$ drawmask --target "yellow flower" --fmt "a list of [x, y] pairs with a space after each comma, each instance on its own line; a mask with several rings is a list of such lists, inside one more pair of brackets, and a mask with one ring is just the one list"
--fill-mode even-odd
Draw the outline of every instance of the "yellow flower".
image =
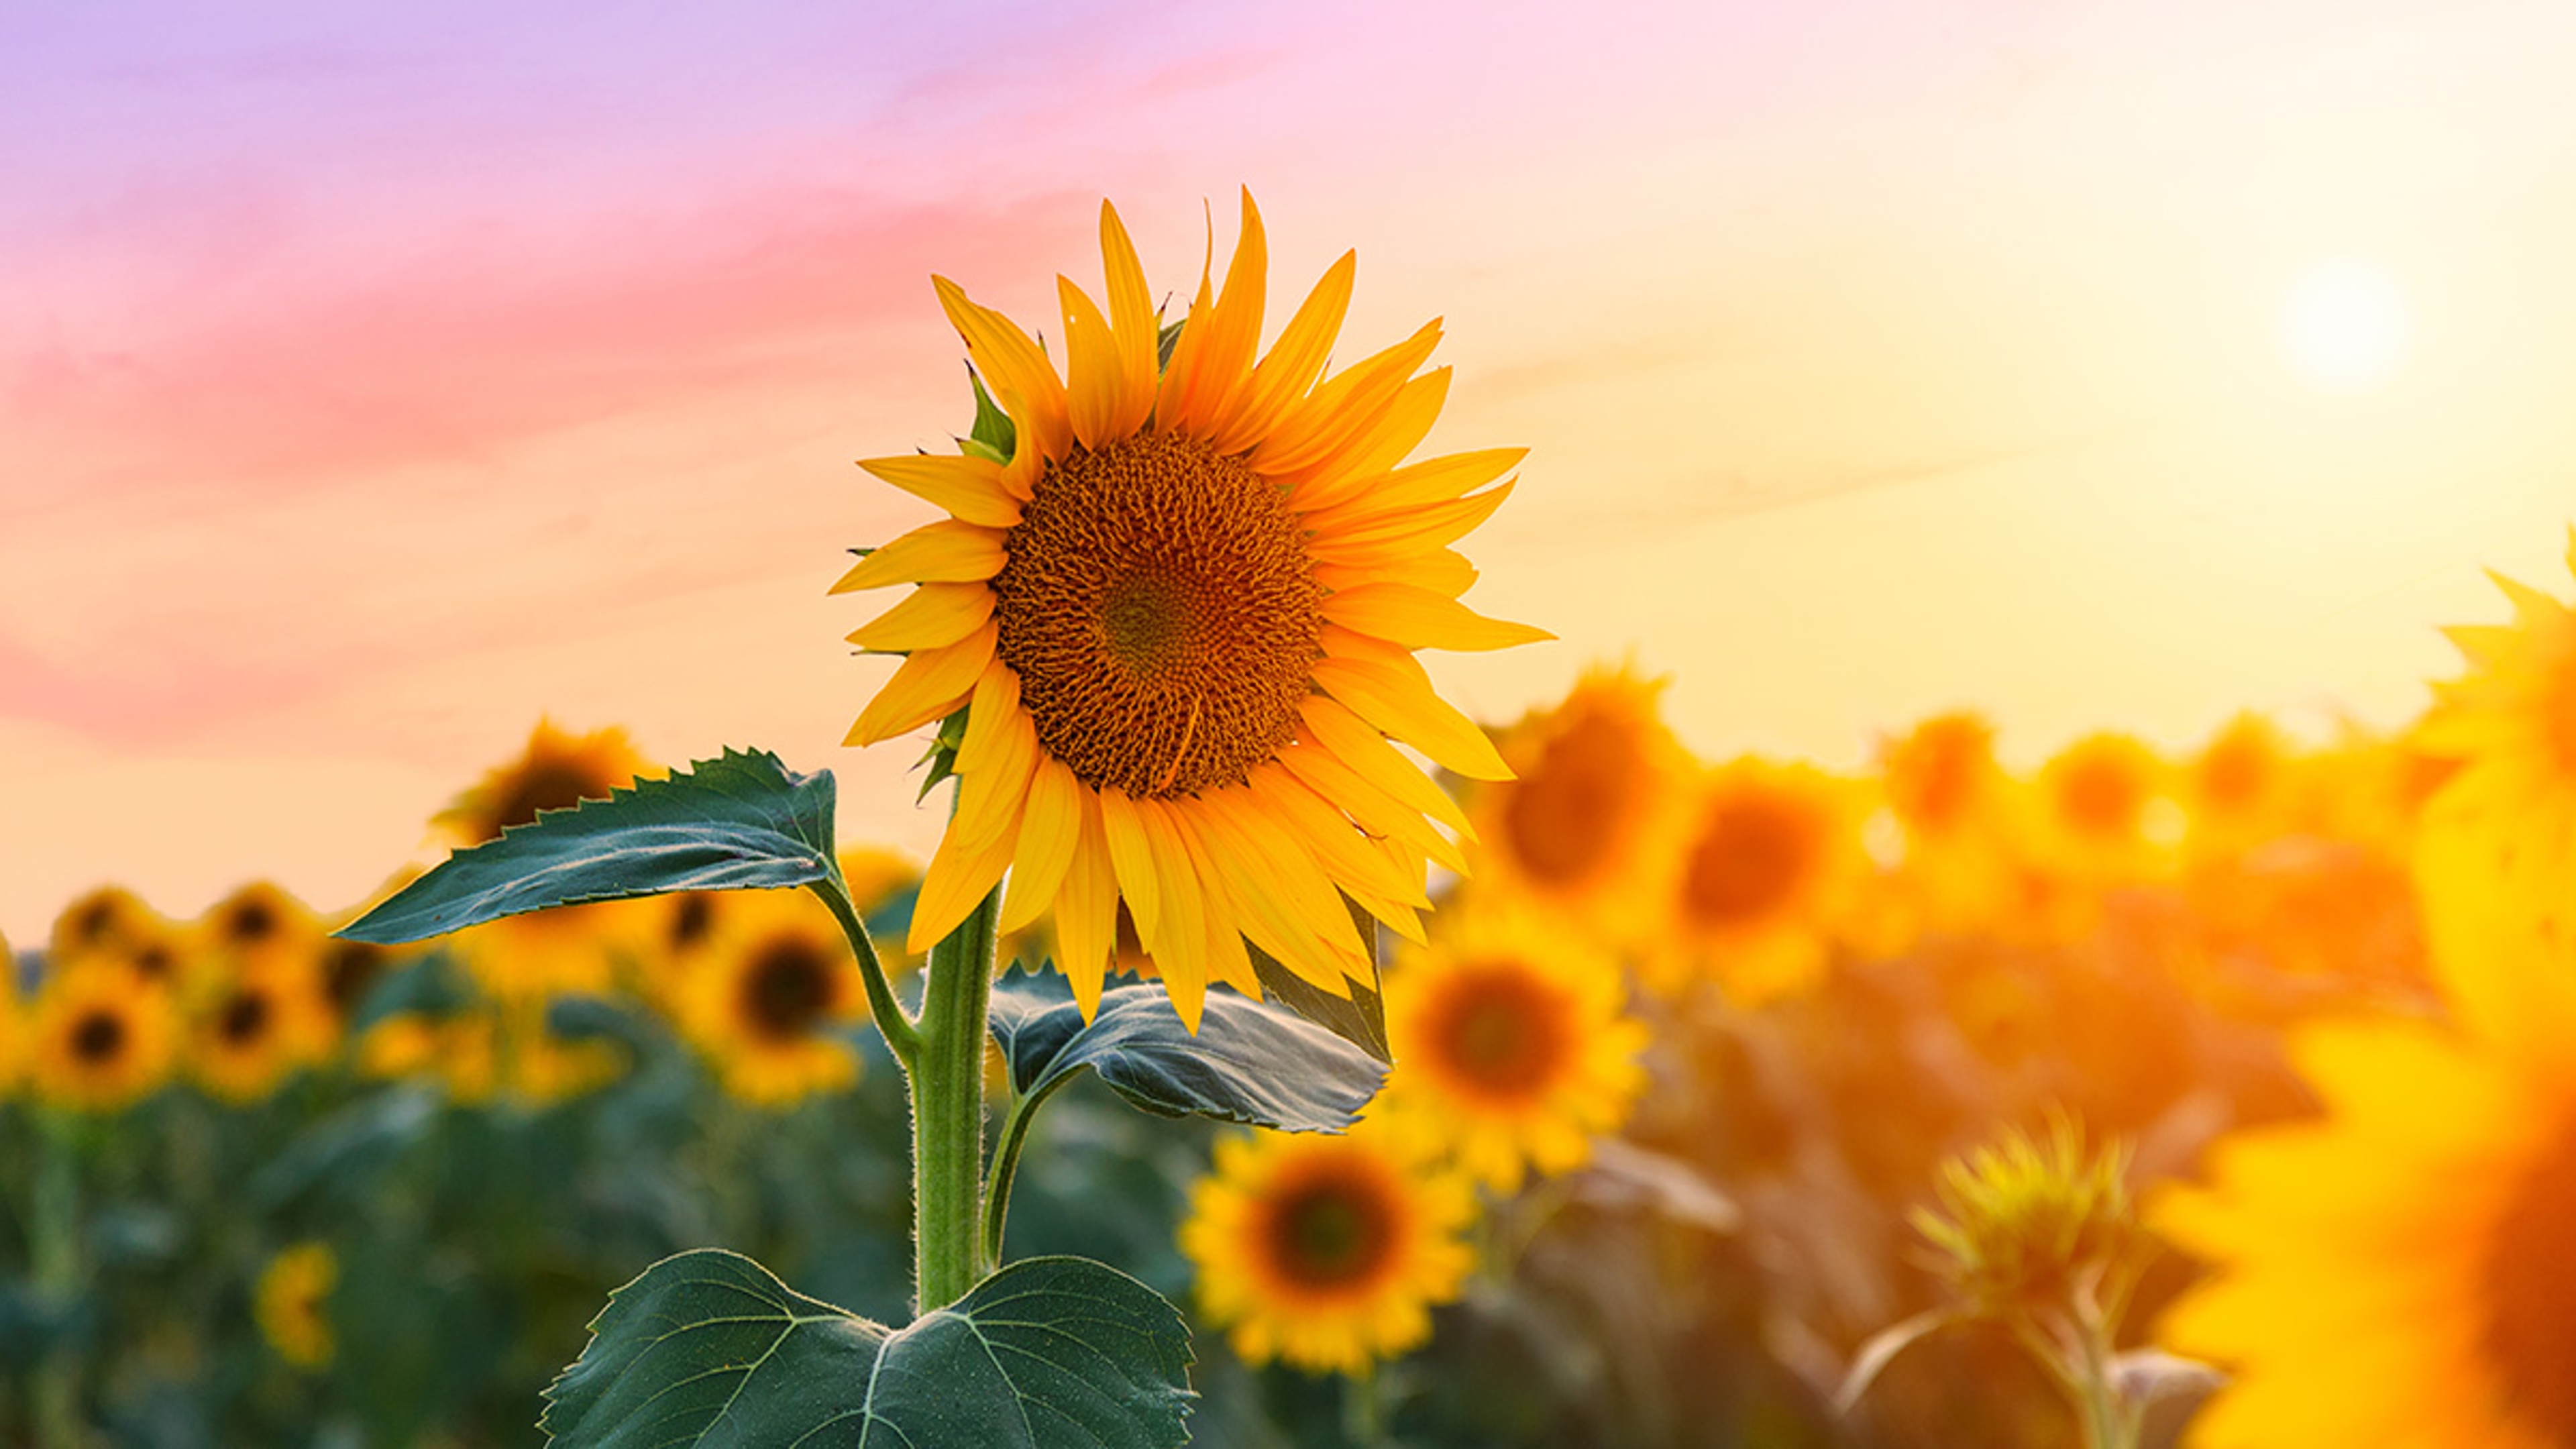
[[1923, 929], [1953, 933], [1984, 925], [2010, 895], [2011, 883], [2002, 841], [2009, 782], [1993, 756], [1993, 727], [1975, 712], [1958, 711], [1924, 718], [1903, 738], [1882, 741], [1879, 752], [1880, 782], [1887, 807], [1904, 833], [1904, 851], [1898, 872], [1901, 889]]
[[2084, 881], [2103, 884], [2150, 878], [2164, 859], [2157, 806], [2164, 801], [2167, 772], [2163, 762], [2146, 746], [2128, 735], [2107, 731], [2090, 734], [2068, 745], [2043, 766], [2035, 782], [2039, 815], [2037, 847], [2044, 852], [2043, 865]]
[[165, 939], [168, 924], [131, 892], [117, 886], [101, 886], [72, 901], [54, 920], [46, 959], [51, 965], [64, 966], [121, 947], [135, 947]]
[[[2210, 1186], [2150, 1199], [2151, 1225], [2213, 1266], [2213, 1276], [2178, 1303], [2160, 1325], [2167, 1346], [2228, 1366], [2232, 1380], [2196, 1421], [2192, 1443], [2203, 1449], [2310, 1444], [2383, 1444], [2435, 1449], [2557, 1449], [2576, 1443], [2576, 1265], [2567, 1231], [2576, 1218], [2576, 1011], [2563, 991], [2494, 1032], [2456, 1033], [2414, 1021], [2315, 1025], [2293, 1038], [2294, 1057], [2326, 1106], [2323, 1119], [2239, 1135], [2216, 1148]], [[2512, 969], [2564, 981], [2571, 962], [2522, 957]]]
[[1479, 883], [1493, 892], [1545, 903], [1585, 922], [1587, 929], [1622, 947], [1639, 944], [1654, 925], [1651, 854], [1665, 842], [1677, 783], [1687, 778], [1689, 759], [1660, 718], [1659, 697], [1666, 681], [1640, 679], [1630, 668], [1587, 670], [1562, 702], [1525, 719], [1502, 736], [1497, 747], [1517, 778], [1478, 788], [1469, 802], [1469, 820], [1482, 847], [1469, 855]]
[[275, 884], [263, 881], [241, 886], [209, 909], [195, 928], [206, 951], [220, 962], [275, 959], [310, 959], [323, 936], [323, 925], [311, 910]]
[[1472, 1190], [1463, 1181], [1366, 1132], [1346, 1136], [1258, 1135], [1221, 1138], [1215, 1147], [1215, 1173], [1193, 1185], [1191, 1215], [1179, 1228], [1180, 1247], [1197, 1268], [1199, 1302], [1209, 1326], [1227, 1328], [1236, 1354], [1254, 1365], [1276, 1358], [1309, 1371], [1363, 1372], [1373, 1361], [1407, 1352], [1430, 1337], [1429, 1308], [1456, 1298], [1473, 1259], [1462, 1237], [1474, 1216]]
[[324, 1242], [306, 1240], [280, 1250], [262, 1270], [254, 1290], [254, 1314], [265, 1338], [282, 1359], [298, 1368], [310, 1370], [326, 1366], [334, 1356], [335, 1342], [328, 1305], [340, 1278], [336, 1253]]
[[178, 1020], [167, 989], [121, 960], [93, 958], [50, 973], [37, 997], [26, 1026], [32, 1085], [39, 1098], [75, 1110], [104, 1113], [122, 1110], [157, 1090], [169, 1078], [175, 1057]]
[[1671, 949], [1649, 967], [1659, 989], [1673, 989], [1694, 969], [1708, 972], [1740, 1003], [1753, 1006], [1803, 990], [1815, 982], [1828, 962], [1831, 926], [1852, 902], [1867, 866], [1852, 789], [1807, 765], [1777, 765], [1747, 756], [1710, 772], [1693, 797], [1671, 868]]
[[771, 1109], [791, 1106], [810, 1095], [847, 1089], [856, 1081], [860, 1062], [851, 1045], [837, 1034], [838, 1028], [858, 1020], [866, 1010], [863, 979], [839, 926], [822, 904], [803, 891], [734, 892], [720, 934], [677, 986], [679, 1025], [713, 1067], [728, 1094]]
[[2240, 850], [2283, 832], [2289, 824], [2288, 813], [2296, 783], [2297, 756], [2276, 725], [2260, 713], [2244, 711], [2233, 718], [2213, 736], [2184, 773], [2184, 802], [2193, 849], [2202, 853]]
[[[652, 909], [651, 903], [615, 902], [552, 909], [507, 917], [450, 935], [448, 947], [491, 994], [504, 999], [535, 1000], [558, 994], [601, 993], [609, 989], [620, 947]], [[574, 737], [541, 719], [519, 758], [495, 768], [436, 819], [460, 848], [498, 839], [507, 829], [536, 821], [540, 812], [570, 808], [585, 800], [602, 800], [653, 771], [621, 730], [613, 727]]]
[[1325, 991], [1372, 974], [1341, 895], [1417, 939], [1426, 857], [1464, 864], [1431, 820], [1465, 825], [1454, 804], [1389, 742], [1398, 737], [1462, 776], [1499, 780], [1509, 773], [1482, 732], [1433, 692], [1415, 649], [1493, 649], [1548, 636], [1481, 617], [1457, 601], [1476, 573], [1451, 547], [1506, 498], [1518, 449], [1404, 462], [1440, 412], [1449, 371], [1416, 375], [1439, 338], [1438, 324], [1328, 377], [1321, 376], [1350, 296], [1353, 257], [1337, 261], [1260, 359], [1267, 243], [1247, 193], [1240, 240], [1220, 299], [1204, 275], [1167, 365], [1157, 369], [1159, 324], [1132, 244], [1112, 208], [1101, 209], [1108, 310], [1060, 279], [1067, 378], [1018, 326], [936, 278], [938, 297], [1012, 424], [1011, 447], [866, 461], [867, 470], [951, 514], [873, 551], [834, 590], [919, 586], [851, 639], [864, 650], [907, 656], [849, 733], [853, 745], [885, 740], [966, 709], [955, 817], [928, 867], [909, 937], [920, 952], [953, 930], [1009, 871], [1006, 933], [1053, 909], [1061, 965], [1086, 1011], [1095, 1007], [1123, 900], [1184, 1021], [1195, 1025], [1209, 979], [1256, 991], [1245, 937]]
[[1386, 1005], [1397, 1068], [1375, 1108], [1390, 1130], [1408, 1135], [1430, 1155], [1444, 1155], [1475, 1180], [1504, 1192], [1516, 1191], [1528, 1169], [1551, 1174], [1573, 1170], [1590, 1158], [1594, 1137], [1618, 1129], [1644, 1080], [1637, 1060], [1647, 1041], [1646, 1027], [1623, 1014], [1621, 977], [1615, 957], [1577, 931], [1540, 924], [1521, 907], [1494, 902], [1482, 881], [1475, 899], [1443, 913], [1433, 946], [1408, 954], [1388, 976]]
[[334, 1036], [333, 1020], [307, 959], [268, 957], [247, 960], [235, 967], [232, 980], [210, 993], [190, 1026], [189, 1064], [193, 1077], [212, 1095], [236, 1106], [270, 1097], [292, 1072], [324, 1057]]

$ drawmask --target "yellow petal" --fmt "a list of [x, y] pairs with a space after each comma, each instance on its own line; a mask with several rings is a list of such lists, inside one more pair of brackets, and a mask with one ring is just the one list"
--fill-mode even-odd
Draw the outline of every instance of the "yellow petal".
[[1066, 975], [1087, 1022], [1096, 1014], [1106, 968], [1116, 944], [1116, 910], [1120, 893], [1101, 824], [1101, 813], [1096, 800], [1084, 800], [1078, 840], [1058, 896], [1054, 918], [1058, 952], [1057, 967]]
[[1505, 475], [1527, 458], [1527, 448], [1503, 448], [1440, 456], [1396, 468], [1370, 478], [1365, 489], [1327, 508], [1317, 508], [1309, 497], [1291, 502], [1310, 511], [1309, 526], [1323, 533], [1340, 529], [1377, 514], [1454, 500]]
[[1327, 658], [1312, 667], [1314, 684], [1379, 730], [1414, 746], [1443, 767], [1472, 779], [1499, 781], [1515, 778], [1482, 730], [1431, 690], [1426, 681], [1376, 661]]
[[977, 851], [960, 848], [960, 836], [953, 830], [944, 836], [925, 872], [914, 906], [907, 938], [907, 950], [916, 954], [927, 951], [955, 930], [999, 884], [1016, 846], [1016, 819], [997, 840]]
[[[1320, 868], [1336, 889], [1363, 889], [1428, 908], [1424, 874], [1417, 872], [1409, 879], [1391, 868], [1383, 857], [1365, 847], [1366, 822], [1354, 823], [1358, 812], [1345, 819], [1345, 806], [1301, 780], [1282, 760], [1266, 763], [1250, 772], [1246, 781], [1258, 814], [1286, 824], [1300, 848], [1317, 854]], [[1393, 818], [1408, 819], [1423, 838], [1448, 844], [1418, 812], [1405, 811], [1400, 803], [1350, 774], [1349, 782], [1382, 803]], [[1291, 746], [1306, 755], [1331, 760], [1331, 768], [1348, 774], [1348, 768], [1313, 746]]]
[[1227, 427], [1210, 440], [1219, 454], [1239, 453], [1259, 443], [1292, 405], [1306, 395], [1329, 360], [1331, 349], [1348, 310], [1356, 261], [1356, 252], [1346, 252], [1317, 283], [1253, 374], [1250, 393]]
[[1115, 787], [1097, 792], [1107, 852], [1115, 868], [1118, 885], [1142, 939], [1150, 941], [1160, 921], [1160, 895], [1153, 856], [1138, 812], [1138, 803]]
[[1463, 812], [1449, 795], [1389, 743], [1381, 728], [1330, 697], [1314, 696], [1303, 703], [1300, 713], [1303, 734], [1362, 777], [1420, 813], [1445, 824], [1470, 840], [1476, 838]]
[[932, 503], [962, 521], [987, 527], [1006, 529], [1020, 522], [1021, 505], [1002, 485], [1003, 466], [985, 458], [966, 455], [944, 456], [920, 454], [860, 461], [860, 466], [878, 479]]
[[1006, 561], [1002, 532], [952, 519], [937, 521], [900, 536], [866, 555], [829, 590], [833, 594], [904, 584], [940, 582], [981, 582], [999, 573]]
[[1124, 433], [1115, 430], [1116, 420], [1126, 405], [1123, 359], [1108, 320], [1093, 301], [1067, 278], [1057, 277], [1067, 355], [1069, 414], [1074, 437], [1085, 449], [1097, 449]]
[[955, 643], [990, 618], [995, 596], [983, 582], [923, 584], [876, 619], [847, 636], [849, 641], [864, 650], [883, 653], [908, 653]]
[[1061, 891], [1081, 837], [1082, 789], [1067, 767], [1054, 759], [1040, 758], [1033, 773], [1026, 794], [1019, 848], [1014, 857], [1007, 903], [998, 920], [998, 929], [1007, 934], [1027, 928]]
[[1204, 344], [1211, 327], [1214, 307], [1212, 285], [1213, 226], [1211, 214], [1200, 286], [1186, 311], [1184, 323], [1168, 366], [1164, 368], [1158, 383], [1155, 410], [1158, 427], [1168, 430], [1177, 426], [1185, 401], [1194, 389], [1205, 350]]
[[1456, 651], [1497, 649], [1554, 639], [1553, 635], [1529, 626], [1486, 618], [1447, 596], [1406, 584], [1389, 582], [1372, 584], [1326, 597], [1319, 607], [1323, 616], [1337, 624], [1410, 648], [1430, 648]]
[[1397, 565], [1376, 562], [1361, 564], [1317, 563], [1313, 576], [1326, 589], [1348, 589], [1383, 580], [1393, 574], [1412, 584], [1454, 598], [1466, 591], [1479, 579], [1479, 571], [1462, 555], [1452, 548], [1443, 548], [1405, 558]]
[[971, 302], [955, 282], [934, 276], [934, 286], [946, 314], [967, 345], [969, 356], [1013, 421], [1017, 435], [1015, 452], [1002, 477], [1013, 495], [1026, 499], [1045, 460], [1064, 456], [1071, 433], [1063, 384], [1042, 351], [1018, 326], [1000, 314]]
[[[947, 831], [967, 850], [981, 850], [1020, 817], [1040, 753], [1032, 719], [1018, 707], [1016, 675], [997, 663], [987, 670], [970, 701], [967, 739], [961, 743], [956, 766], [958, 781], [957, 808]], [[976, 739], [978, 720], [996, 700], [1007, 700], [998, 708], [998, 721], [981, 742]], [[996, 675], [1010, 681], [999, 690], [991, 687]], [[981, 743], [981, 752], [970, 748]]]
[[[1305, 788], [1348, 814], [1364, 832], [1380, 837], [1403, 837], [1452, 870], [1465, 872], [1467, 861], [1463, 851], [1432, 827], [1423, 810], [1408, 804], [1361, 773], [1336, 753], [1319, 745], [1300, 742], [1281, 749], [1275, 758]], [[1397, 769], [1447, 800], [1447, 795], [1392, 749], [1390, 773]], [[1367, 878], [1352, 871], [1336, 876], [1346, 890], [1366, 883]]]
[[[1441, 324], [1435, 319], [1410, 337], [1336, 374], [1293, 408], [1254, 450], [1247, 461], [1258, 471], [1287, 483], [1298, 472], [1315, 467], [1376, 436], [1411, 378], [1441, 339]], [[1434, 389], [1445, 392], [1445, 367], [1432, 375], [1444, 378]], [[1434, 401], [1431, 415], [1436, 418], [1438, 403]]]
[[1221, 294], [1210, 314], [1188, 393], [1182, 398], [1178, 426], [1195, 436], [1208, 437], [1224, 431], [1235, 409], [1249, 396], [1251, 372], [1263, 325], [1266, 296], [1266, 233], [1247, 187], [1241, 193], [1242, 218], [1238, 241]]
[[1327, 524], [1317, 515], [1310, 515], [1305, 523], [1315, 536], [1307, 552], [1320, 563], [1393, 562], [1452, 544], [1482, 524], [1511, 493], [1515, 482], [1509, 482], [1469, 497], [1355, 518], [1338, 526]]
[[914, 652], [896, 671], [885, 687], [869, 702], [843, 742], [849, 745], [869, 745], [905, 732], [952, 712], [964, 702], [992, 656], [998, 629], [990, 621], [955, 644]]
[[1131, 239], [1113, 208], [1104, 199], [1100, 226], [1109, 304], [1109, 318], [1119, 352], [1122, 383], [1119, 406], [1110, 414], [1110, 435], [1125, 436], [1141, 429], [1151, 414], [1155, 400], [1159, 346], [1159, 326], [1141, 265]]
[[1293, 850], [1277, 850], [1260, 821], [1245, 822], [1233, 807], [1249, 801], [1249, 792], [1239, 789], [1202, 793], [1192, 818], [1210, 859], [1211, 879], [1223, 888], [1238, 924], [1264, 951], [1319, 988], [1347, 998], [1346, 975], [1363, 969], [1359, 934], [1336, 894], [1312, 864]]
[[1201, 887], [1203, 953], [1208, 981], [1228, 985], [1258, 1001], [1263, 991], [1250, 960], [1233, 897], [1192, 811], [1175, 808], [1165, 811], [1180, 844], [1184, 847], [1191, 866], [1191, 879]]
[[1158, 929], [1149, 932], [1140, 916], [1138, 934], [1156, 963], [1182, 1017], [1193, 1033], [1208, 976], [1207, 904], [1201, 879], [1164, 805], [1156, 800], [1132, 801], [1157, 880]]

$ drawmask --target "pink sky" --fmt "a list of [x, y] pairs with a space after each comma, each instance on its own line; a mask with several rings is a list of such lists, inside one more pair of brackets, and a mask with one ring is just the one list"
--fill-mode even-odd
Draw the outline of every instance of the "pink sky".
[[[1271, 223], [1275, 289], [1303, 288], [1345, 246], [1362, 257], [1346, 347], [1370, 349], [1444, 314], [1458, 383], [1434, 447], [1532, 445], [1521, 492], [1473, 541], [1481, 608], [1554, 628], [1563, 644], [1433, 663], [1465, 707], [1499, 721], [1560, 691], [1587, 659], [1626, 652], [1673, 675], [1677, 722], [1703, 750], [1788, 750], [1854, 764], [1874, 733], [1952, 704], [1986, 707], [2022, 759], [2104, 724], [2180, 745], [2246, 704], [2319, 728], [2338, 708], [2393, 722], [2450, 666], [2434, 624], [2497, 615], [2482, 563], [2558, 588], [2576, 433], [2560, 398], [2576, 352], [2576, 218], [2559, 195], [2576, 143], [2561, 87], [2576, 28], [2561, 7], [2278, 4], [1842, 4], [1636, 7], [1577, 19], [1552, 7], [1331, 5], [1246, 14], [1187, 4], [749, 12], [640, 22], [630, 8], [450, 6], [404, 21], [323, 5], [18, 16], [0, 72], [0, 931], [27, 945], [75, 891], [119, 880], [180, 915], [253, 876], [338, 905], [422, 851], [425, 818], [549, 714], [573, 729], [619, 722], [671, 760], [754, 743], [843, 776], [844, 832], [924, 847], [937, 827], [899, 780], [910, 752], [837, 745], [882, 670], [839, 643], [869, 606], [823, 596], [844, 555], [924, 516], [849, 466], [961, 428], [959, 349], [929, 296], [933, 269], [1022, 318], [1045, 318], [1057, 270], [1091, 282], [1097, 199], [1118, 201], [1159, 291], [1194, 282], [1206, 204], [1249, 182]], [[2283, 377], [2264, 330], [2285, 279], [2317, 254], [2371, 254], [2408, 281], [2422, 311], [2420, 354], [2383, 398], [2323, 401]]]

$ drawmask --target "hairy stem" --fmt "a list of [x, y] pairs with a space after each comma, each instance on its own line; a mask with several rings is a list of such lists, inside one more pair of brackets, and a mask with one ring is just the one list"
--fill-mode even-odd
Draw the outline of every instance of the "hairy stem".
[[860, 966], [873, 1018], [893, 1055], [909, 1074], [913, 1070], [920, 1047], [920, 1032], [895, 997], [872, 942], [837, 871], [809, 887], [827, 904], [839, 922]]
[[963, 1297], [982, 1276], [981, 1229], [984, 1061], [1000, 892], [997, 888], [949, 935], [932, 948], [928, 961], [917, 1052], [910, 1065], [914, 1132], [917, 1309], [925, 1314]]

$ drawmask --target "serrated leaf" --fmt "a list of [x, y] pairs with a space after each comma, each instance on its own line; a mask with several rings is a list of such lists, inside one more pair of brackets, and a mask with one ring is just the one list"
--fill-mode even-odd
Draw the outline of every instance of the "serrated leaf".
[[966, 441], [980, 445], [997, 461], [1006, 462], [1014, 455], [1016, 444], [1016, 427], [1008, 413], [996, 404], [971, 364], [968, 369], [976, 407], [975, 417]]
[[788, 772], [774, 754], [728, 750], [719, 760], [697, 762], [690, 771], [617, 789], [611, 799], [540, 813], [534, 822], [509, 828], [500, 838], [458, 852], [337, 934], [387, 945], [413, 942], [505, 916], [563, 905], [698, 889], [783, 888], [820, 881], [834, 874], [834, 782], [828, 770], [805, 776]]
[[1177, 1310], [1150, 1289], [1104, 1264], [1073, 1257], [1038, 1257], [1006, 1266], [958, 1302], [897, 1330], [793, 1292], [759, 1264], [736, 1253], [704, 1249], [664, 1260], [613, 1294], [582, 1356], [549, 1387], [541, 1427], [555, 1444], [600, 1449], [680, 1449], [684, 1446], [826, 1445], [870, 1449], [1051, 1449], [1062, 1444], [1114, 1449], [1162, 1449], [1187, 1442], [1189, 1334]]
[[1015, 1087], [1024, 1096], [1048, 1091], [1088, 1067], [1136, 1107], [1164, 1116], [1196, 1115], [1290, 1131], [1335, 1133], [1347, 1129], [1386, 1079], [1386, 1065], [1336, 1035], [1286, 1010], [1220, 988], [1209, 991], [1196, 1038], [1183, 1027], [1161, 982], [1106, 990], [1094, 1019], [1086, 1025], [1070, 997], [1027, 978], [1008, 978], [993, 991], [988, 1025], [1010, 1066]]
[[1265, 994], [1387, 1064], [1392, 1062], [1378, 974], [1378, 922], [1345, 897], [1344, 904], [1368, 946], [1371, 980], [1366, 984], [1346, 980], [1348, 998], [1334, 996], [1308, 981], [1248, 940], [1245, 944], [1255, 975]]

